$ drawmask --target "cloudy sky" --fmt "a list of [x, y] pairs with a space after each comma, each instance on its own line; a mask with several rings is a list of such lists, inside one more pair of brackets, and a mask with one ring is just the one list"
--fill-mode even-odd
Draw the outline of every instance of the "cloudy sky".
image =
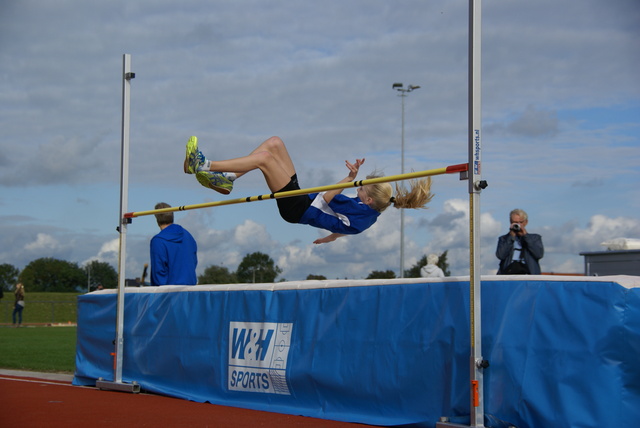
[[[259, 171], [243, 177], [227, 197], [204, 188], [182, 170], [185, 141], [196, 134], [206, 156], [220, 159], [244, 155], [271, 135], [281, 136], [290, 149], [303, 188], [335, 183], [347, 174], [344, 161], [364, 157], [363, 176], [376, 168], [388, 175], [401, 173], [401, 99], [391, 86], [395, 82], [422, 86], [405, 97], [405, 170], [424, 170], [467, 162], [468, 2], [447, 0], [327, 0], [323, 1], [247, 0], [183, 1], [149, 0], [123, 1], [22, 0], [1, 2], [0, 12], [0, 261], [21, 268], [37, 258], [52, 257], [82, 264], [95, 259], [117, 266], [122, 102], [122, 54], [132, 55], [131, 112], [128, 211], [150, 210], [158, 201], [181, 205], [269, 193]], [[492, 274], [498, 269], [495, 248], [498, 236], [507, 232], [509, 210], [522, 207], [530, 214], [529, 231], [541, 234], [545, 245], [543, 272], [583, 273], [583, 252], [604, 250], [601, 242], [618, 237], [640, 238], [640, 25], [640, 3], [636, 0], [492, 0], [483, 3], [482, 73], [483, 177], [490, 185], [481, 195], [481, 273]], [[234, 270], [245, 255], [256, 250], [269, 254], [283, 270], [282, 279], [299, 280], [310, 274], [359, 279], [373, 270], [399, 270], [400, 214], [391, 207], [370, 231], [318, 247], [311, 242], [326, 232], [280, 220], [274, 200], [246, 204], [176, 213], [176, 221], [191, 231], [199, 244], [199, 273], [214, 263]], [[434, 177], [435, 196], [428, 209], [405, 212], [405, 268], [412, 267], [422, 255], [448, 250], [452, 275], [469, 275], [468, 187], [456, 174]], [[148, 258], [149, 238], [158, 231], [153, 216], [134, 219], [127, 232], [127, 277], [139, 276]]]

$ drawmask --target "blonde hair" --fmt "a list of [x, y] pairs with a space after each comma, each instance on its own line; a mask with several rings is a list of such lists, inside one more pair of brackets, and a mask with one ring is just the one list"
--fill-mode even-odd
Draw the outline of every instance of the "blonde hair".
[[[382, 212], [392, 204], [396, 208], [410, 208], [414, 209], [421, 208], [427, 208], [426, 205], [430, 202], [434, 195], [430, 191], [432, 182], [430, 177], [425, 178], [410, 180], [410, 188], [408, 191], [404, 185], [396, 184], [396, 197], [393, 196], [393, 188], [390, 183], [379, 183], [364, 185], [367, 195], [373, 199], [372, 208], [376, 209], [378, 212]], [[365, 178], [368, 179], [382, 177], [382, 174], [375, 172]]]

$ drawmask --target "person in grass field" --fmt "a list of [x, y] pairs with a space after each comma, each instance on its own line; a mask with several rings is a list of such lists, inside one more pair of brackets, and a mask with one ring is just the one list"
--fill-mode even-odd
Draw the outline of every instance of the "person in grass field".
[[25, 304], [25, 294], [24, 285], [20, 282], [15, 286], [14, 297], [15, 295], [14, 307], [12, 315], [13, 326], [17, 327], [21, 326], [23, 317], [23, 312]]

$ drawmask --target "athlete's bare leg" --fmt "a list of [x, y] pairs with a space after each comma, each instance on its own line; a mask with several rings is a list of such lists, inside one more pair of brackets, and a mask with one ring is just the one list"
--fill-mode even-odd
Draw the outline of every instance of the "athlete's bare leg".
[[271, 137], [262, 143], [247, 156], [226, 160], [210, 160], [209, 171], [228, 172], [234, 172], [238, 178], [250, 171], [260, 169], [264, 176], [270, 190], [274, 192], [279, 190], [288, 184], [292, 176], [296, 173], [294, 165], [282, 140], [278, 137]]

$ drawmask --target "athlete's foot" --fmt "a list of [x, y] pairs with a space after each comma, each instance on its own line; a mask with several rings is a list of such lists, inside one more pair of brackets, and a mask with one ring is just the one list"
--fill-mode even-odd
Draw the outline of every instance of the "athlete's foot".
[[193, 174], [197, 173], [199, 168], [204, 164], [205, 160], [204, 155], [198, 149], [197, 137], [191, 136], [186, 145], [186, 153], [185, 160], [183, 166], [184, 172], [189, 174]]
[[196, 171], [196, 178], [201, 185], [216, 191], [222, 194], [226, 195], [230, 194], [233, 188], [233, 182], [236, 178], [235, 174], [207, 171]]

